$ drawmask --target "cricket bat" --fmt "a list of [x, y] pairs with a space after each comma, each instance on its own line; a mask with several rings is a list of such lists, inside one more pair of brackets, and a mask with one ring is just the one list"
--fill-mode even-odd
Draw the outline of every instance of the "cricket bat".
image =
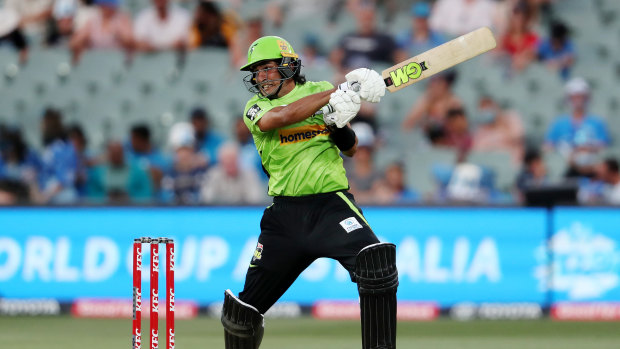
[[[432, 76], [467, 60], [471, 59], [496, 47], [496, 41], [490, 29], [486, 27], [482, 27], [404, 61], [382, 71], [382, 76], [386, 85], [386, 89], [390, 92], [394, 92]], [[329, 104], [322, 108], [324, 114], [332, 113], [335, 109]], [[359, 90], [360, 86], [357, 82], [353, 82], [350, 87], [355, 91]]]
[[395, 65], [382, 71], [383, 76], [388, 92], [394, 92], [425, 79], [467, 60], [471, 59], [496, 47], [496, 41], [490, 29], [486, 27], [482, 27], [420, 54]]

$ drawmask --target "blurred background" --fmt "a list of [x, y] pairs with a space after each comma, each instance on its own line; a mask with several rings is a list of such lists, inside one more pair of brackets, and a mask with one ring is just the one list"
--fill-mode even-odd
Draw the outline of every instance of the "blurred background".
[[[0, 315], [72, 313], [81, 317], [129, 317], [131, 242], [137, 236], [173, 236], [178, 247], [177, 294], [187, 316], [217, 314], [224, 288], [239, 292], [259, 233], [258, 221], [268, 200], [267, 185], [253, 141], [242, 120], [245, 103], [252, 97], [242, 83], [247, 47], [261, 35], [278, 35], [289, 41], [300, 56], [307, 79], [340, 83], [348, 71], [363, 66], [379, 71], [484, 25], [492, 29], [499, 45], [495, 50], [384, 98], [379, 104], [364, 104], [353, 125], [359, 140], [357, 155], [345, 162], [351, 189], [378, 236], [398, 245], [402, 320], [433, 319], [442, 314], [461, 319], [537, 318], [548, 315], [556, 319], [620, 320], [620, 212], [614, 205], [620, 205], [620, 94], [620, 0], [439, 0], [431, 1], [373, 0], [232, 0], [228, 1], [154, 0], [5, 0], [0, 13], [0, 205], [0, 292]], [[273, 311], [281, 316], [311, 314], [321, 319], [358, 317], [357, 294], [344, 269], [332, 261], [320, 259], [305, 272]]]

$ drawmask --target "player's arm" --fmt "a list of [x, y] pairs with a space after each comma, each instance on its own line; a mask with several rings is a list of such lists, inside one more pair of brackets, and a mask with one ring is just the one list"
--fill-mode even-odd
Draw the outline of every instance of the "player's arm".
[[337, 89], [332, 87], [332, 89], [324, 91], [304, 97], [288, 105], [284, 106], [274, 107], [263, 115], [257, 122], [257, 124], [261, 131], [264, 132], [284, 127], [301, 121], [311, 116], [329, 102], [330, 96]]
[[352, 157], [356, 153], [358, 140], [355, 133], [348, 123], [345, 127], [339, 128], [334, 125], [328, 126], [328, 128], [330, 131], [330, 137], [342, 153], [343, 154], [348, 157]]

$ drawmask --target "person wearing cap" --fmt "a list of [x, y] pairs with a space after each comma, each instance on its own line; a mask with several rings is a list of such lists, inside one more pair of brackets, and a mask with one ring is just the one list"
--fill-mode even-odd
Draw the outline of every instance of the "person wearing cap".
[[73, 62], [78, 63], [82, 53], [87, 49], [122, 49], [129, 53], [132, 49], [134, 45], [133, 31], [130, 16], [119, 9], [119, 0], [95, 0], [95, 4], [100, 10], [79, 30], [71, 38], [70, 45], [73, 55]]
[[598, 152], [610, 145], [611, 140], [607, 126], [603, 119], [588, 112], [588, 105], [591, 95], [589, 84], [582, 78], [577, 77], [568, 81], [565, 86], [565, 91], [570, 110], [568, 114], [558, 116], [549, 127], [545, 140], [547, 150], [554, 150], [565, 156], [569, 162], [569, 169], [567, 173], [568, 177], [581, 176], [591, 176], [593, 172], [593, 166]]
[[284, 39], [273, 35], [260, 38], [249, 46], [246, 62], [240, 69], [249, 73], [243, 81], [250, 92], [255, 95], [245, 105], [243, 120], [252, 134], [265, 171], [269, 177], [268, 194], [273, 197], [273, 204], [265, 210], [260, 225], [261, 231], [255, 252], [248, 268], [244, 287], [237, 297], [231, 290], [226, 290], [221, 320], [225, 330], [225, 349], [258, 349], [264, 333], [263, 315], [286, 291], [300, 274], [318, 258], [325, 257], [335, 259], [349, 271], [352, 281], [357, 282], [361, 303], [363, 349], [393, 349], [396, 343], [396, 292], [398, 281], [395, 259], [395, 245], [379, 241], [350, 193], [341, 153], [349, 157], [355, 155], [358, 139], [348, 124], [358, 113], [362, 99], [376, 104], [385, 93], [385, 85], [381, 76], [375, 71], [363, 67], [346, 74], [347, 81], [335, 88], [327, 81], [308, 81], [301, 73], [301, 61], [292, 46]]
[[443, 35], [430, 28], [428, 19], [431, 11], [430, 5], [424, 1], [414, 3], [411, 7], [410, 13], [412, 17], [410, 28], [399, 34], [396, 38], [396, 43], [404, 56], [397, 60], [402, 61], [440, 45], [446, 41]]

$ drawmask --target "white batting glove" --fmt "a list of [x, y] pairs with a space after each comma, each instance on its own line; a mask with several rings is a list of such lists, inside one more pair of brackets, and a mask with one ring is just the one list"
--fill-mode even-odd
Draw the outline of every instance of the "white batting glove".
[[365, 68], [359, 68], [347, 73], [345, 77], [350, 86], [354, 82], [358, 82], [361, 86], [359, 92], [360, 97], [365, 100], [372, 103], [378, 103], [385, 94], [386, 85], [381, 75], [376, 72], [376, 71]]
[[327, 125], [336, 125], [336, 127], [341, 128], [345, 126], [351, 120], [356, 116], [360, 109], [361, 100], [359, 95], [355, 92], [351, 90], [344, 91], [342, 90], [337, 90], [331, 94], [329, 104], [330, 107], [331, 105], [330, 112], [333, 108], [333, 112], [324, 115], [324, 120]]

